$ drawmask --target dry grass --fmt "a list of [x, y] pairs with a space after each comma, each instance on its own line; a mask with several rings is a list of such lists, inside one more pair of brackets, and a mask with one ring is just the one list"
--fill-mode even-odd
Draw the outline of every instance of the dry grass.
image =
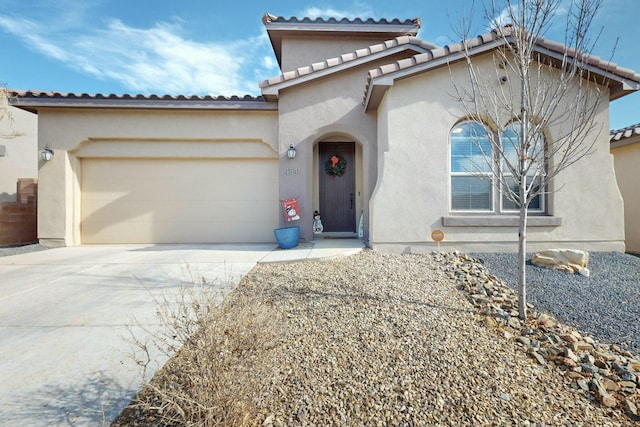
[[[584, 425], [623, 426], [636, 424], [617, 409], [604, 408], [582, 397], [585, 393], [567, 386], [567, 379], [552, 368], [538, 364], [522, 350], [517, 341], [477, 323], [477, 313], [433, 259], [414, 255], [394, 256], [365, 251], [356, 256], [332, 261], [258, 265], [218, 307], [219, 298], [205, 282], [186, 288], [178, 303], [160, 302], [163, 335], [156, 334], [150, 345], [163, 347], [169, 353], [184, 344], [116, 420], [112, 426], [240, 426], [329, 425], [501, 425]], [[139, 361], [144, 366], [149, 347], [138, 342]]]
[[212, 291], [205, 282], [184, 288], [178, 302], [162, 301], [159, 305], [159, 316], [164, 333], [153, 333], [150, 343], [135, 340], [137, 361], [145, 367], [149, 361], [149, 345], [154, 345], [173, 355], [167, 363], [142, 390], [111, 426], [246, 426], [259, 417], [256, 401], [267, 394], [271, 384], [264, 384], [272, 377], [270, 365], [275, 357], [264, 357], [277, 344], [279, 323], [268, 306], [270, 302], [252, 288], [252, 295], [240, 287], [229, 294], [219, 306], [220, 295]]

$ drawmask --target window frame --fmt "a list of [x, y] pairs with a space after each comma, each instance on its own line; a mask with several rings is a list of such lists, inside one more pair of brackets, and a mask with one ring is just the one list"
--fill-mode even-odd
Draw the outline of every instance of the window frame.
[[[453, 156], [454, 134], [453, 130], [459, 127], [470, 124], [478, 125], [486, 132], [486, 126], [478, 121], [466, 120], [455, 125], [450, 132], [449, 145], [449, 208], [451, 212], [480, 213], [491, 213], [495, 211], [495, 185], [494, 181], [493, 170], [471, 172], [469, 171], [453, 171], [454, 155]], [[453, 205], [454, 201], [453, 190], [453, 177], [465, 177], [474, 178], [482, 182], [487, 182], [489, 186], [489, 209], [454, 209]], [[493, 149], [489, 143], [492, 159], [494, 156]], [[474, 144], [471, 143], [469, 151], [472, 152]]]
[[[529, 205], [527, 212], [530, 214], [544, 214], [546, 211], [546, 197], [544, 197], [546, 192], [544, 190], [533, 199], [538, 199], [539, 208], [531, 208], [532, 200]], [[510, 209], [504, 207], [505, 197], [505, 192], [503, 189], [504, 184], [500, 183], [500, 188], [499, 213], [508, 214], [514, 214], [519, 212], [519, 208]], [[504, 152], [505, 133], [515, 125], [522, 126], [518, 121], [512, 121], [505, 129], [505, 130], [500, 136], [500, 142]], [[542, 158], [545, 158], [544, 154], [544, 150], [546, 150], [546, 140], [542, 140], [537, 146], [542, 152]], [[514, 175], [511, 172], [502, 170], [502, 175], [505, 179], [510, 178]], [[504, 169], [504, 160], [500, 158], [496, 158], [494, 162], [499, 163], [500, 168]], [[535, 174], [527, 174], [527, 183], [529, 178], [534, 178]], [[508, 201], [515, 204], [514, 202], [507, 198]], [[546, 163], [544, 166], [544, 170], [546, 170]], [[535, 179], [542, 179], [539, 177]]]
[[[515, 205], [506, 195], [503, 183], [498, 183], [494, 175], [498, 167], [503, 169], [503, 161], [498, 153], [497, 154], [491, 145], [492, 169], [486, 172], [480, 171], [476, 172], [468, 171], [464, 172], [454, 171], [453, 160], [454, 130], [459, 127], [468, 124], [475, 124], [481, 126], [487, 135], [488, 140], [491, 136], [495, 138], [499, 138], [500, 144], [503, 144], [504, 139], [503, 135], [499, 135], [486, 124], [480, 121], [471, 119], [466, 119], [458, 122], [453, 126], [449, 132], [448, 169], [449, 174], [448, 181], [448, 185], [449, 213], [453, 215], [480, 215], [485, 214], [511, 216], [515, 215], [519, 212], [519, 208], [511, 209], [504, 207], [505, 199]], [[454, 209], [453, 178], [458, 176], [462, 176], [475, 177], [480, 180], [487, 181], [490, 187], [490, 198], [489, 203], [490, 207], [488, 210], [480, 209]], [[535, 197], [538, 199], [539, 207], [534, 209], [529, 204], [528, 214], [534, 215], [543, 215], [547, 214], [547, 202], [546, 191], [543, 191]], [[542, 157], [546, 158], [543, 151], [547, 149], [547, 144], [546, 139], [541, 142]], [[512, 176], [510, 172], [502, 170], [502, 176], [508, 178]], [[506, 129], [510, 129], [513, 124], [519, 124], [514, 120]], [[530, 173], [527, 177], [534, 177]]]

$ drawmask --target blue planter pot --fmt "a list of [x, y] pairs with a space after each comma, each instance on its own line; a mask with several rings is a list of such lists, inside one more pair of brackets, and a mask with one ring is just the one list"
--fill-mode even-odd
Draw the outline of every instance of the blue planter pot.
[[288, 227], [284, 228], [274, 229], [274, 233], [277, 242], [280, 248], [285, 249], [295, 248], [298, 244], [300, 227], [298, 225], [293, 227]]

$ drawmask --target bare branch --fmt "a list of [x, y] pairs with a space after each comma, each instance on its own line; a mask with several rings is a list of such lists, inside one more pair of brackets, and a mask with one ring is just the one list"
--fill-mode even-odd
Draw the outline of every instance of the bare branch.
[[[468, 78], [466, 82], [454, 81], [455, 94], [465, 116], [486, 126], [488, 135], [482, 135], [482, 141], [488, 141], [492, 150], [478, 150], [484, 157], [484, 165], [490, 165], [491, 173], [474, 173], [478, 178], [490, 179], [498, 196], [512, 201], [520, 209], [519, 244], [519, 278], [521, 295], [525, 295], [524, 255], [526, 248], [527, 209], [536, 198], [549, 194], [552, 182], [560, 173], [593, 152], [598, 137], [604, 125], [596, 120], [602, 103], [608, 101], [603, 89], [607, 82], [597, 82], [586, 65], [600, 32], [592, 40], [589, 35], [594, 17], [602, 6], [603, 0], [570, 0], [566, 14], [563, 50], [550, 53], [543, 37], [561, 13], [561, 0], [485, 0], [482, 5], [495, 39], [496, 46], [493, 50], [493, 72], [485, 54], [474, 56], [473, 47], [477, 45], [463, 32], [463, 53], [467, 64]], [[522, 302], [520, 316], [525, 317], [526, 306]], [[474, 142], [479, 147], [483, 146], [478, 140]]]
[[14, 129], [14, 121], [11, 109], [11, 101], [14, 96], [3, 83], [0, 87], [0, 139], [12, 139], [23, 135], [23, 133], [19, 132]]

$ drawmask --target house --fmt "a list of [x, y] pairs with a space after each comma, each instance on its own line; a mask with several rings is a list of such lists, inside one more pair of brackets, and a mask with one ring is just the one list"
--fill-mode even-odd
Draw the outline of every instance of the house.
[[38, 171], [37, 164], [38, 160], [37, 147], [37, 115], [9, 105], [5, 93], [11, 92], [4, 88], [0, 88], [0, 157], [0, 246], [25, 244], [37, 241], [37, 177]]
[[38, 157], [37, 146], [37, 115], [9, 105], [6, 118], [0, 121], [0, 202], [16, 202], [18, 180], [23, 178], [36, 179], [38, 174], [37, 161]]
[[640, 164], [640, 124], [636, 124], [628, 127], [610, 132], [610, 146], [614, 159], [617, 182], [624, 200], [624, 213], [626, 244], [626, 251], [640, 254], [640, 193], [636, 187], [638, 179], [638, 168]]
[[[462, 85], [468, 80], [461, 43], [440, 47], [416, 37], [421, 24], [419, 19], [402, 20], [282, 18], [267, 14], [262, 18], [282, 74], [260, 83], [262, 97], [98, 95], [22, 92], [14, 105], [39, 115], [39, 149], [49, 146], [55, 151], [53, 160], [39, 164], [39, 240], [45, 245], [70, 245], [108, 243], [274, 242], [272, 229], [299, 224], [302, 240], [313, 240], [313, 212], [321, 212], [325, 236], [354, 237], [362, 224], [362, 237], [375, 249], [402, 252], [430, 251], [435, 245], [430, 234], [436, 229], [445, 233], [441, 246], [471, 251], [516, 250], [517, 214], [502, 203], [499, 193], [452, 170], [451, 140], [472, 125], [452, 96], [452, 80]], [[595, 152], [559, 176], [531, 212], [528, 237], [531, 248], [574, 247], [589, 250], [624, 250], [623, 203], [616, 181], [608, 144], [608, 102], [640, 88], [640, 75], [591, 56], [590, 72], [598, 78], [599, 95], [604, 100], [597, 116]], [[471, 53], [479, 66], [496, 71], [492, 53], [502, 42], [494, 31], [472, 40]], [[283, 200], [297, 199], [299, 221], [286, 222], [282, 207]], [[539, 49], [551, 57], [561, 51], [558, 44], [540, 38]], [[547, 144], [552, 144], [556, 129], [549, 128]]]

